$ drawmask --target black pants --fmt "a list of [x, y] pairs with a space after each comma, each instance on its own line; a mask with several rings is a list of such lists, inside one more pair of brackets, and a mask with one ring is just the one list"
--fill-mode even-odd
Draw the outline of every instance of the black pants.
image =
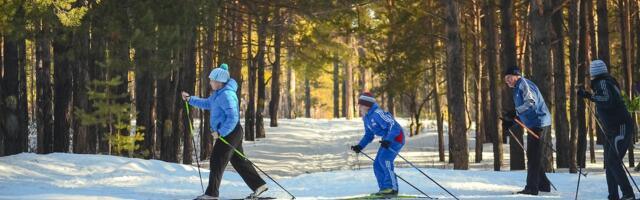
[[619, 199], [618, 188], [619, 187], [625, 197], [633, 196], [634, 194], [626, 173], [621, 163], [630, 145], [633, 132], [633, 122], [622, 124], [615, 133], [607, 133], [606, 136], [608, 141], [605, 141], [604, 146], [605, 169], [607, 185], [608, 185], [609, 199], [613, 199], [615, 200]]
[[537, 192], [541, 190], [550, 191], [550, 182], [545, 173], [544, 166], [548, 164], [544, 156], [551, 148], [547, 145], [550, 138], [550, 126], [545, 127], [535, 128], [530, 129], [533, 131], [539, 136], [539, 139], [534, 137], [530, 134], [528, 134], [527, 139], [527, 159], [528, 157], [527, 166], [527, 184], [525, 189]]
[[[259, 175], [254, 167], [250, 162], [239, 155], [228, 145], [223, 142], [219, 138], [214, 145], [212, 154], [210, 160], [210, 167], [209, 184], [206, 190], [205, 194], [215, 197], [219, 197], [219, 189], [222, 177], [226, 166], [229, 161], [234, 168], [239, 174], [247, 185], [254, 191], [259, 187], [267, 183], [259, 176]], [[235, 128], [225, 139], [227, 141], [239, 151], [243, 152], [242, 144], [243, 136], [244, 136], [243, 129], [239, 123]]]

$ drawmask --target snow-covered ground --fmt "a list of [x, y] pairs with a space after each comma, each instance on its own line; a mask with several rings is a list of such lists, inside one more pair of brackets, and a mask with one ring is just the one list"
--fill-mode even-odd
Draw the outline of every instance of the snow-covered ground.
[[[0, 158], [0, 199], [190, 199], [202, 193], [196, 167], [153, 160], [147, 160], [101, 155], [54, 154], [42, 155], [25, 153]], [[267, 129], [267, 138], [244, 143], [247, 156], [264, 170], [271, 174], [285, 187], [299, 199], [332, 199], [352, 197], [374, 192], [378, 189], [370, 164], [365, 156], [357, 156], [349, 150], [349, 146], [355, 144], [361, 137], [363, 128], [360, 120], [331, 120], [297, 119], [293, 120], [279, 120], [280, 127]], [[401, 153], [419, 166], [429, 175], [461, 199], [574, 199], [578, 175], [564, 172], [547, 174], [559, 191], [533, 196], [511, 195], [523, 187], [526, 175], [524, 171], [508, 171], [507, 159], [502, 172], [492, 171], [491, 144], [485, 145], [484, 162], [471, 164], [471, 171], [452, 170], [450, 164], [437, 162], [437, 138], [432, 123], [427, 123], [425, 131], [415, 137], [408, 138], [407, 145]], [[579, 199], [605, 199], [607, 195], [605, 178], [600, 163], [590, 164], [588, 177], [582, 177]], [[398, 158], [396, 162], [398, 174], [433, 197], [448, 199], [452, 198], [421, 174]], [[229, 166], [222, 183], [221, 196], [227, 198], [242, 198], [250, 192], [239, 176]], [[264, 195], [286, 199], [290, 197], [269, 180], [270, 190]], [[400, 193], [419, 196], [419, 192], [400, 181]], [[378, 145], [373, 143], [365, 152], [374, 156]], [[473, 159], [473, 134], [469, 135], [470, 159]], [[203, 167], [202, 174], [206, 188], [208, 173], [207, 167]], [[408, 123], [400, 119], [402, 124]]]

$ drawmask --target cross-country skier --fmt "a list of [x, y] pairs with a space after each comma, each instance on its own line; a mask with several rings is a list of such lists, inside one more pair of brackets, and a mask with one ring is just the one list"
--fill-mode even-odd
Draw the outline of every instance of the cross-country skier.
[[[622, 200], [635, 199], [634, 193], [621, 162], [631, 144], [631, 139], [633, 136], [634, 122], [624, 103], [619, 87], [618, 83], [613, 77], [609, 75], [606, 64], [600, 60], [593, 60], [590, 65], [591, 86], [593, 93], [579, 89], [577, 95], [590, 100], [595, 103], [596, 114], [601, 123], [604, 134], [608, 141], [604, 143], [604, 152], [606, 180], [609, 194], [608, 199], [613, 200]], [[623, 196], [619, 199], [618, 186], [622, 192]]]
[[[242, 152], [243, 129], [239, 122], [239, 102], [236, 93], [238, 86], [235, 80], [230, 78], [227, 64], [221, 64], [219, 68], [213, 69], [209, 75], [210, 85], [213, 90], [212, 94], [207, 98], [201, 98], [194, 96], [190, 96], [187, 92], [182, 92], [182, 96], [184, 100], [189, 102], [189, 104], [202, 109], [210, 111], [210, 129], [221, 137], [224, 137], [229, 144], [235, 147], [238, 151]], [[204, 194], [196, 198], [199, 199], [217, 199], [219, 195], [219, 187], [226, 166], [229, 161], [234, 168], [240, 175], [253, 192], [247, 198], [256, 198], [268, 189], [266, 183], [259, 175], [251, 163], [247, 160], [236, 154], [230, 146], [217, 139], [210, 158], [210, 167], [209, 184]]]
[[544, 167], [547, 162], [544, 155], [550, 149], [544, 144], [549, 142], [550, 136], [551, 115], [545, 103], [544, 99], [537, 86], [531, 81], [521, 76], [520, 71], [516, 65], [505, 71], [504, 75], [504, 80], [508, 87], [513, 88], [513, 99], [515, 106], [515, 112], [507, 113], [503, 117], [503, 130], [508, 131], [514, 124], [515, 119], [521, 120], [528, 129], [533, 131], [540, 138], [536, 138], [531, 134], [527, 135], [527, 168], [526, 187], [517, 194], [538, 195], [539, 191], [546, 192], [550, 192], [550, 182], [545, 174]]
[[365, 92], [360, 96], [358, 101], [359, 107], [359, 112], [363, 119], [365, 131], [364, 135], [358, 144], [350, 148], [357, 153], [360, 153], [367, 145], [373, 141], [375, 135], [381, 136], [380, 147], [373, 164], [375, 174], [380, 191], [371, 195], [390, 197], [397, 196], [399, 190], [396, 176], [394, 170], [394, 160], [405, 143], [403, 131], [402, 127], [397, 123], [391, 114], [382, 110], [377, 104], [375, 99], [371, 93]]

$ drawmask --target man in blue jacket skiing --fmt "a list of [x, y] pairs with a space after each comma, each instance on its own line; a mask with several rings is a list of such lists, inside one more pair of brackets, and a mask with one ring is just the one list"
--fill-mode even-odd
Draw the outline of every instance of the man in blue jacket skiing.
[[[250, 162], [234, 152], [230, 145], [242, 153], [243, 129], [239, 122], [239, 102], [236, 93], [238, 85], [235, 80], [230, 78], [227, 64], [222, 64], [219, 68], [213, 69], [209, 76], [210, 82], [213, 93], [207, 98], [202, 98], [191, 96], [187, 92], [182, 92], [183, 99], [193, 106], [210, 111], [210, 128], [212, 132], [216, 132], [219, 136], [214, 145], [210, 159], [210, 168], [209, 183], [205, 193], [196, 199], [218, 199], [219, 193], [219, 188], [226, 165], [229, 161], [253, 192], [247, 198], [252, 199], [257, 197], [268, 189], [266, 183], [259, 175], [256, 170]], [[219, 137], [225, 138], [229, 145], [222, 142]]]
[[515, 66], [505, 71], [504, 76], [505, 82], [509, 88], [513, 88], [513, 99], [515, 106], [515, 112], [505, 114], [503, 117], [503, 130], [507, 131], [514, 125], [514, 121], [519, 119], [527, 127], [522, 127], [535, 132], [527, 135], [527, 168], [526, 187], [521, 191], [517, 192], [518, 194], [533, 195], [538, 195], [539, 191], [550, 192], [550, 182], [547, 177], [544, 170], [544, 166], [548, 164], [545, 158], [546, 152], [552, 148], [549, 144], [550, 137], [551, 116], [544, 99], [537, 86], [531, 81], [521, 76], [519, 68]]
[[370, 143], [371, 143], [376, 135], [381, 137], [380, 146], [376, 157], [373, 164], [375, 174], [379, 188], [379, 192], [372, 194], [379, 196], [396, 196], [399, 190], [396, 176], [394, 170], [394, 160], [405, 143], [403, 131], [402, 127], [395, 120], [391, 114], [382, 110], [377, 104], [375, 99], [371, 93], [365, 92], [360, 96], [358, 101], [360, 114], [363, 119], [365, 131], [364, 135], [358, 144], [350, 148], [358, 154]]

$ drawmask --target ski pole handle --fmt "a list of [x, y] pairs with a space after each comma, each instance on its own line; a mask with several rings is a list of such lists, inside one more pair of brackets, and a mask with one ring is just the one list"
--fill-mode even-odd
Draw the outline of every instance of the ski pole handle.
[[514, 118], [514, 121], [517, 123], [522, 127], [527, 130], [527, 133], [528, 131], [530, 135], [531, 134], [534, 138], [539, 139], [540, 139], [538, 135], [533, 131], [530, 129], [525, 125], [520, 120], [516, 118]]

